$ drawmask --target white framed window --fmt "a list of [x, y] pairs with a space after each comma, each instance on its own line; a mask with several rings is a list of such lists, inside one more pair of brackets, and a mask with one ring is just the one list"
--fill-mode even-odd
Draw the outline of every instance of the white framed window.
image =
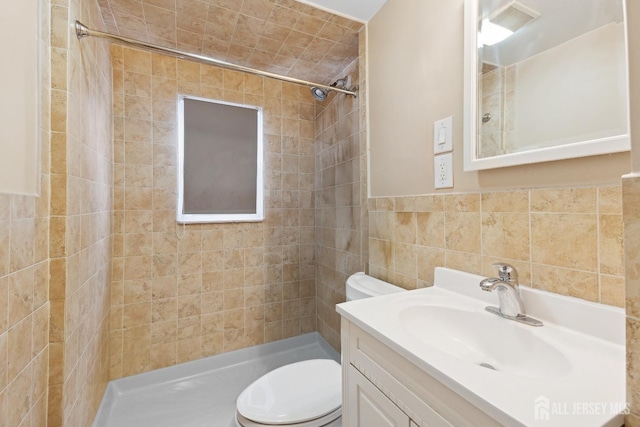
[[255, 222], [264, 220], [263, 191], [263, 113], [260, 107], [231, 103], [179, 94], [178, 101], [178, 124], [179, 128], [178, 153], [177, 222], [184, 223]]

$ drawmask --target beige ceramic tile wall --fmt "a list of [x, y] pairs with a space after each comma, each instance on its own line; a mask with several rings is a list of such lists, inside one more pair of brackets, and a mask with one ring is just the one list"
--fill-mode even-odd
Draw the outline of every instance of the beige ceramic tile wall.
[[[482, 78], [479, 81], [479, 92], [482, 96], [481, 100], [482, 102], [478, 120], [479, 131], [482, 142], [481, 147], [480, 157], [487, 157], [501, 154], [503, 149], [503, 128], [504, 122], [503, 118], [504, 108], [504, 87], [506, 78], [504, 67], [499, 67], [495, 69], [482, 74]], [[486, 114], [490, 114], [490, 121], [484, 122], [481, 118]]]
[[[359, 109], [360, 99], [341, 95], [333, 95], [326, 102], [317, 104], [319, 113], [316, 120], [316, 190], [315, 194], [316, 224], [317, 282], [316, 280], [318, 330], [331, 345], [338, 349], [340, 344], [340, 318], [335, 309], [335, 304], [345, 301], [345, 280], [349, 275], [358, 271], [363, 271], [366, 260], [366, 224], [367, 220], [366, 207], [366, 167], [364, 138], [361, 138]], [[358, 74], [355, 62], [344, 74], [350, 76], [352, 82], [357, 82]]]
[[[316, 330], [315, 310], [314, 217], [313, 203], [314, 167], [314, 106], [307, 88], [131, 49], [114, 47], [112, 53], [114, 90], [114, 123], [115, 135], [113, 280], [111, 302], [111, 377], [116, 378]], [[260, 223], [214, 224], [178, 226], [175, 221], [176, 161], [176, 95], [180, 93], [263, 107], [265, 128], [266, 220]]]
[[626, 325], [627, 347], [627, 399], [632, 413], [625, 418], [626, 425], [632, 427], [640, 426], [640, 177], [623, 178], [623, 198], [625, 253], [626, 305], [627, 320]]
[[50, 258], [50, 289], [51, 311], [48, 426], [86, 426], [91, 424], [108, 380], [108, 329], [111, 241], [112, 142], [110, 54], [107, 43], [96, 39], [77, 40], [70, 24], [77, 19], [99, 28], [100, 18], [97, 3], [90, 1], [56, 1], [51, 10], [52, 104]]
[[557, 293], [617, 306], [624, 306], [624, 267], [621, 187], [617, 186], [521, 190], [503, 192], [452, 194], [370, 199], [370, 240], [369, 245], [371, 274], [410, 289], [432, 285], [434, 266], [444, 266], [486, 276], [495, 276], [494, 262], [507, 262], [517, 267], [522, 284]]
[[49, 221], [49, 182], [50, 100], [48, 56], [49, 34], [49, 1], [41, 0], [41, 35], [43, 74], [41, 84], [41, 161], [40, 165], [41, 191], [39, 197], [0, 194], [0, 425], [25, 427], [46, 425], [47, 415], [47, 371], [49, 355], [48, 338], [50, 305], [48, 301], [49, 271], [48, 225]]
[[[482, 94], [482, 107], [478, 119], [482, 141], [480, 157], [489, 157], [512, 151], [518, 148], [513, 146], [515, 119], [514, 103], [515, 99], [515, 84], [516, 70], [514, 65], [507, 67], [500, 67], [488, 72], [483, 73], [479, 89]], [[489, 120], [485, 122], [482, 117], [486, 114], [490, 114]]]
[[358, 32], [364, 24], [333, 14], [294, 0], [163, 0], [100, 0], [103, 18], [110, 32], [138, 40], [147, 41], [162, 46], [179, 49], [258, 69], [308, 80], [329, 83], [328, 79], [344, 69], [357, 58], [358, 50]]

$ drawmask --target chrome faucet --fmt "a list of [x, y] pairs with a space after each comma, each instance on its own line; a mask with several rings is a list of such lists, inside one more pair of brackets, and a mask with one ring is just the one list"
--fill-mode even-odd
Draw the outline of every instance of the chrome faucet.
[[524, 303], [520, 297], [518, 279], [518, 274], [515, 268], [509, 264], [499, 263], [492, 264], [498, 268], [498, 278], [486, 278], [480, 282], [480, 288], [484, 291], [491, 292], [495, 291], [498, 293], [499, 307], [489, 306], [485, 309], [490, 312], [510, 320], [514, 320], [532, 326], [543, 326], [542, 322], [527, 316]]

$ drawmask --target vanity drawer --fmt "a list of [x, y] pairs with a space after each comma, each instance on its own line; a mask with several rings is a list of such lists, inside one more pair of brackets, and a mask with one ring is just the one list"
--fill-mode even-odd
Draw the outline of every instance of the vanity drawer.
[[347, 320], [343, 319], [343, 332], [347, 332], [348, 342], [344, 342], [349, 348], [344, 348], [348, 362], [373, 383], [418, 425], [424, 427], [493, 427], [502, 425], [458, 395], [446, 386], [364, 331]]

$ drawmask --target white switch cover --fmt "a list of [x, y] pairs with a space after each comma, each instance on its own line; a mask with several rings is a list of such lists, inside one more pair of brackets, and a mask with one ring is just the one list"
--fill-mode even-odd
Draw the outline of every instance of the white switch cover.
[[436, 189], [445, 188], [453, 188], [453, 153], [448, 153], [446, 154], [438, 155], [434, 157], [434, 164], [435, 186]]
[[451, 152], [453, 150], [452, 139], [452, 118], [451, 116], [442, 120], [434, 122], [434, 154], [438, 154], [447, 152]]

